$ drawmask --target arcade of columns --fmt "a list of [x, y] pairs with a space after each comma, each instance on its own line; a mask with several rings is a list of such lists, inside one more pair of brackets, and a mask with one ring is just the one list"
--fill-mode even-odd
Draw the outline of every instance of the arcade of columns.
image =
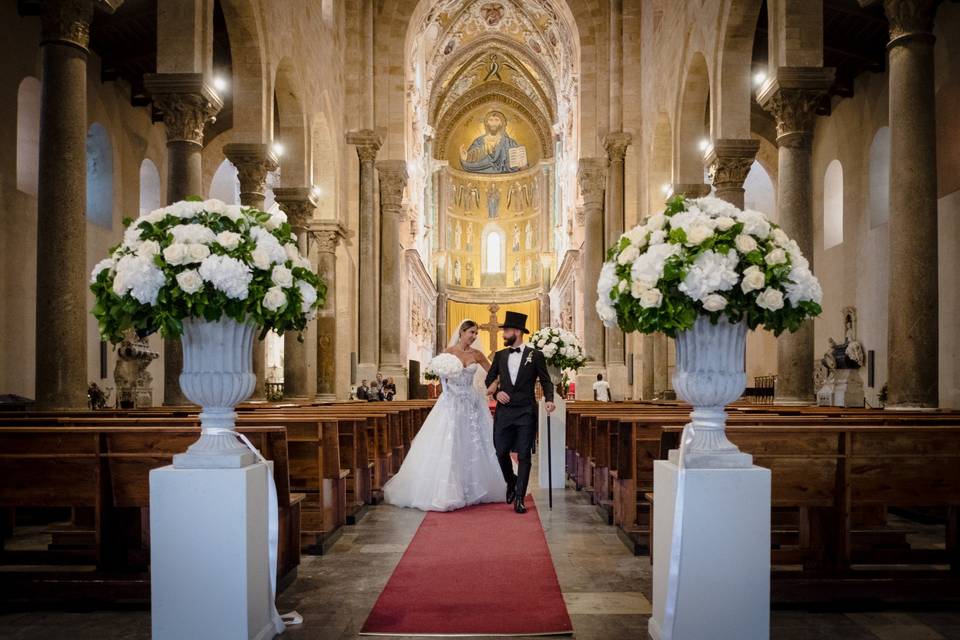
[[[42, 407], [84, 407], [86, 386], [84, 201], [88, 30], [95, 10], [113, 10], [120, 0], [47, 0], [42, 18], [38, 228], [60, 230], [59, 234], [39, 233], [37, 253], [37, 402]], [[896, 406], [936, 406], [938, 369], [937, 281], [938, 257], [927, 240], [937, 235], [936, 171], [907, 170], [914, 167], [935, 167], [934, 54], [933, 21], [937, 0], [886, 0], [883, 4], [889, 24], [889, 123], [891, 136], [890, 209], [889, 363], [889, 404]], [[358, 379], [379, 370], [405, 382], [401, 329], [393, 311], [401, 308], [403, 283], [400, 229], [406, 215], [402, 203], [408, 176], [404, 160], [376, 158], [384, 140], [372, 127], [349, 132], [344, 142], [355, 146], [359, 161], [358, 307], [379, 321], [358, 323]], [[771, 51], [767, 79], [756, 95], [760, 105], [775, 118], [778, 155], [777, 199], [781, 224], [808, 256], [813, 257], [811, 150], [816, 105], [832, 81], [832, 70], [822, 66], [822, 39], [810, 52], [790, 41]], [[208, 83], [210, 64], [194, 40], [159, 38], [158, 73], [146, 78], [146, 85], [163, 119], [167, 137], [167, 201], [202, 192], [201, 153], [205, 126], [215, 118], [223, 103]], [[622, 128], [622, 0], [610, 0], [610, 131], [603, 140], [606, 157], [580, 157], [578, 183], [583, 204], [578, 216], [586, 230], [580, 256], [581, 290], [590, 301], [607, 244], [624, 230], [625, 154], [628, 146], [639, 142]], [[310, 185], [276, 189], [276, 200], [289, 216], [300, 241], [330, 284], [328, 305], [316, 323], [316, 349], [309, 350], [291, 336], [285, 341], [288, 396], [343, 397], [336, 387], [335, 251], [344, 231], [335, 224], [319, 224], [311, 217], [317, 202]], [[745, 178], [759, 146], [746, 129], [737, 137], [714, 137], [703, 159], [718, 196], [742, 207]], [[784, 401], [811, 401], [813, 394], [813, 327], [778, 339], [778, 398]], [[603, 369], [620, 389], [626, 389], [627, 352], [622, 332], [603, 329], [590, 304], [580, 331], [591, 359], [581, 381]], [[250, 141], [227, 144], [222, 152], [237, 167], [242, 204], [263, 206], [266, 174], [278, 166], [269, 144], [251, 135]], [[633, 393], [643, 398], [667, 388], [668, 343], [664, 336], [648, 336], [639, 341], [639, 374]], [[165, 341], [165, 402], [182, 403], [177, 377], [180, 360], [178, 341]], [[800, 10], [796, 0], [782, 0], [788, 8], [776, 17], [784, 34], [799, 26], [790, 19], [804, 20], [803, 29], [822, 29], [822, 19]], [[673, 165], [673, 192], [696, 196], [710, 189]], [[262, 347], [256, 358], [259, 376], [263, 375]], [[732, 129], [714, 121], [711, 133]], [[306, 379], [315, 358], [316, 381]]]

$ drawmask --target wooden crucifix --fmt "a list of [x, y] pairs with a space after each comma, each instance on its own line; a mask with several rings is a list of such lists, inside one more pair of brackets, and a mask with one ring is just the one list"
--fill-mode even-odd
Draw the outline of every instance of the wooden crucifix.
[[496, 351], [498, 346], [499, 324], [497, 313], [500, 307], [495, 302], [487, 306], [490, 313], [490, 318], [487, 323], [479, 325], [479, 329], [488, 333], [490, 352], [487, 357], [492, 358]]

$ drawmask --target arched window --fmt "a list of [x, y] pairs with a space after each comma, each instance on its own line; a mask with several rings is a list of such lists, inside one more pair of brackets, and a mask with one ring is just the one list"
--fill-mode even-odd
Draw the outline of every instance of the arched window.
[[823, 224], [824, 250], [829, 249], [843, 243], [843, 173], [841, 164], [839, 160], [835, 159], [828, 164], [824, 177], [823, 190]]
[[26, 77], [21, 82], [18, 90], [16, 155], [17, 189], [25, 193], [36, 196], [38, 187], [39, 151], [40, 105], [41, 89], [39, 79], [32, 77]]
[[334, 0], [323, 0], [321, 5], [323, 21], [329, 26], [333, 26], [335, 18], [335, 4]]
[[498, 274], [505, 272], [504, 260], [505, 248], [505, 240], [503, 232], [497, 228], [486, 230], [484, 239], [483, 268], [484, 273]]
[[762, 212], [772, 219], [776, 220], [776, 206], [774, 186], [768, 173], [758, 161], [753, 161], [744, 183], [744, 193], [745, 208]]
[[228, 160], [224, 160], [217, 169], [211, 182], [209, 193], [210, 199], [218, 199], [228, 204], [239, 204], [239, 183], [237, 170]]
[[88, 130], [86, 140], [87, 188], [87, 217], [90, 222], [105, 229], [112, 229], [113, 215], [113, 155], [112, 146], [109, 134], [104, 126], [99, 123], [93, 123]]
[[151, 159], [144, 159], [141, 164], [139, 173], [140, 185], [140, 196], [139, 207], [141, 215], [157, 209], [161, 207], [161, 199], [160, 178], [158, 169]]
[[889, 184], [890, 162], [890, 127], [881, 127], [876, 133], [871, 144], [869, 160], [869, 216], [871, 229], [887, 223], [889, 218]]

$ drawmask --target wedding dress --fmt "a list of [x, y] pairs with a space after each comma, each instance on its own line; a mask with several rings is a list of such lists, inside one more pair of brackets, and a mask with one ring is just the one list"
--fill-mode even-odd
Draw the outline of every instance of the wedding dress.
[[424, 422], [398, 472], [384, 487], [384, 502], [403, 507], [411, 507], [426, 511], [450, 511], [478, 503], [504, 501], [506, 488], [495, 454], [492, 431], [493, 423], [485, 395], [474, 383], [479, 367], [475, 362], [451, 377], [442, 379], [443, 392]]

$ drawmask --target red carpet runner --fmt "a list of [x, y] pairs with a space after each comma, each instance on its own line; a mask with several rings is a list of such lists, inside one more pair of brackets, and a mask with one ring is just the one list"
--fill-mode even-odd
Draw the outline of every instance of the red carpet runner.
[[527, 498], [528, 514], [516, 515], [511, 506], [503, 503], [482, 505], [448, 513], [428, 513], [360, 632], [367, 635], [548, 635], [572, 633], [572, 628], [533, 499]]

